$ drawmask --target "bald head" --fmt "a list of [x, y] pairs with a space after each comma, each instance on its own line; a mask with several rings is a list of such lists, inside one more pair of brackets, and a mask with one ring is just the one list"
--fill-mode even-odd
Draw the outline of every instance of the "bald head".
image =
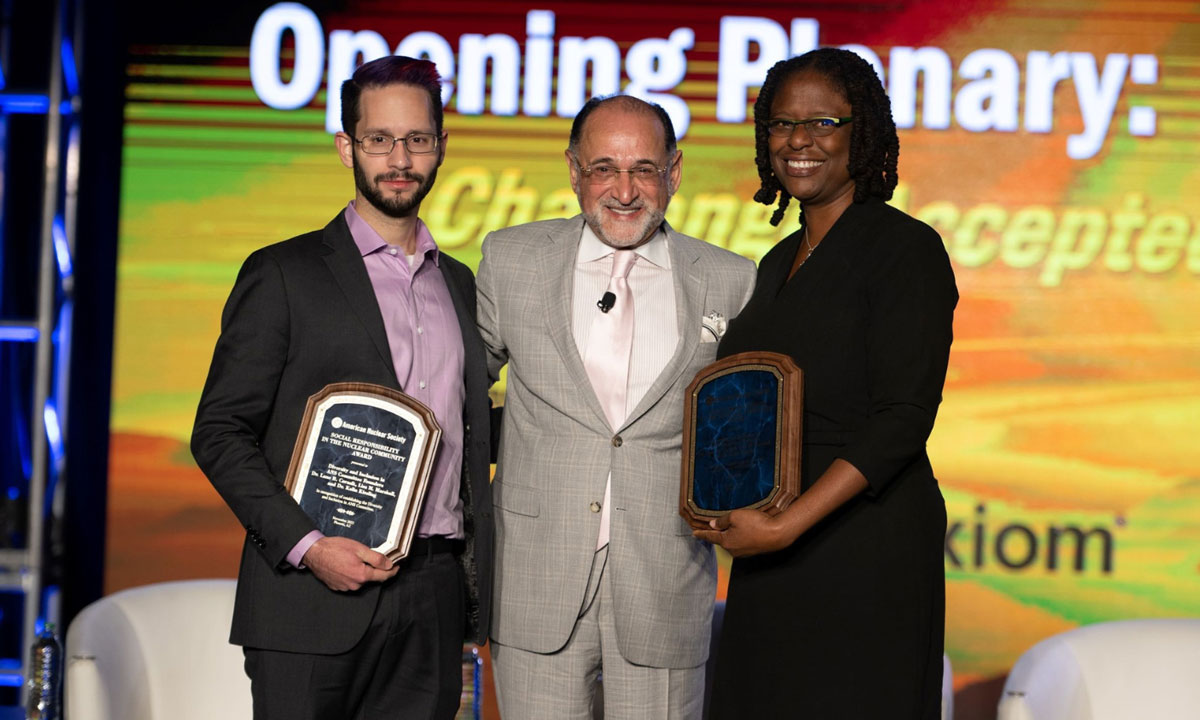
[[597, 109], [606, 108], [636, 114], [643, 114], [656, 120], [662, 127], [665, 143], [665, 154], [669, 157], [674, 155], [677, 143], [673, 125], [668, 114], [662, 107], [628, 95], [614, 95], [605, 97], [595, 97], [589, 100], [577, 114], [572, 125], [568, 148], [571, 153], [577, 156], [580, 143], [586, 128], [588, 119]]

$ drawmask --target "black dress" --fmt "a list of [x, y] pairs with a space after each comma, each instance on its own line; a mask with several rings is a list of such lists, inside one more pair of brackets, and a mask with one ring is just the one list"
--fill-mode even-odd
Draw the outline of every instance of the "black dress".
[[789, 282], [787, 276], [804, 234], [800, 231], [784, 239], [761, 260], [755, 294], [721, 341], [719, 356], [755, 349], [790, 354], [805, 373], [802, 488], [808, 489], [836, 458], [846, 459], [865, 475], [870, 487], [780, 552], [734, 560], [714, 681], [711, 720], [801, 718], [808, 720], [939, 718], [944, 618], [943, 544], [946, 527], [945, 505], [925, 451], [944, 383], [957, 295], [952, 269], [940, 238], [930, 227], [877, 200], [852, 204]]

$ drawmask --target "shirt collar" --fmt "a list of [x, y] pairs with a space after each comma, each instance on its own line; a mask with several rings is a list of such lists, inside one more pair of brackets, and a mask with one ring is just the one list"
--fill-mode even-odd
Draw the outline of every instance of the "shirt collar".
[[[344, 216], [353, 239], [361, 255], [366, 256], [384, 249], [389, 245], [377, 231], [368, 224], [357, 212], [354, 205], [354, 201], [349, 201]], [[440, 252], [430, 232], [424, 222], [418, 217], [416, 227], [416, 256], [424, 256], [429, 254], [435, 265], [439, 265], [440, 257]]]
[[[661, 226], [651, 239], [634, 250], [639, 257], [659, 268], [669, 270], [671, 266], [667, 235]], [[614, 248], [603, 243], [586, 222], [584, 222], [577, 259], [578, 264], [588, 263], [613, 255]]]

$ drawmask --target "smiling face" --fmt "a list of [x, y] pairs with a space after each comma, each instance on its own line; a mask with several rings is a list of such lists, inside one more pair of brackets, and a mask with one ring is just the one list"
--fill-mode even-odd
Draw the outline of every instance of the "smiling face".
[[[855, 184], [849, 174], [850, 125], [844, 125], [826, 137], [812, 137], [804, 126], [799, 126], [787, 137], [769, 136], [769, 151], [773, 172], [788, 194], [800, 201], [805, 210], [827, 208], [839, 213], [853, 202]], [[772, 102], [769, 120], [799, 121], [815, 117], [850, 117], [853, 109], [842, 93], [821, 74], [810, 71], [800, 71], [785, 78], [778, 87]]]
[[[445, 152], [445, 137], [439, 137], [437, 151], [426, 154], [410, 154], [402, 142], [397, 142], [388, 155], [373, 155], [363, 152], [361, 145], [343, 131], [337, 135], [337, 145], [343, 164], [354, 169], [356, 189], [356, 209], [361, 213], [375, 211], [393, 218], [415, 216], [422, 201], [432, 187]], [[428, 91], [412, 85], [395, 84], [363, 90], [360, 101], [360, 117], [354, 129], [355, 139], [371, 134], [380, 134], [400, 138], [415, 132], [437, 133]]]
[[[614, 248], [635, 248], [647, 242], [662, 223], [667, 206], [679, 183], [681, 172], [681, 155], [677, 150], [671, 157], [666, 154], [666, 139], [661, 122], [653, 113], [627, 109], [615, 103], [597, 108], [586, 120], [580, 138], [575, 159], [569, 149], [566, 154], [572, 186], [578, 196], [582, 212], [589, 226], [602, 242]], [[622, 170], [642, 167], [669, 168], [668, 172], [657, 174], [650, 180], [636, 180], [628, 173], [619, 173], [614, 181], [606, 182], [594, 175], [586, 176], [576, 165], [576, 160], [584, 169], [605, 165]]]

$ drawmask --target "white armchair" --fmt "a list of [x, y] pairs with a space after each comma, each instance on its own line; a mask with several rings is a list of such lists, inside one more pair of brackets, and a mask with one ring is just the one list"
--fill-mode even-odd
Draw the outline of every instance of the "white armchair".
[[953, 720], [954, 708], [954, 696], [952, 667], [948, 656], [943, 654], [943, 672], [942, 691], [941, 714], [941, 720]]
[[998, 710], [998, 720], [1126, 720], [1130, 718], [1153, 718], [1157, 720], [1195, 720], [1200, 710], [1200, 618], [1194, 619], [1145, 619], [1108, 622], [1074, 629], [1039, 642], [1018, 659], [1007, 679]]
[[243, 669], [242, 650], [228, 642], [235, 590], [234, 580], [198, 580], [163, 583], [125, 590], [99, 600], [85, 608], [71, 624], [66, 637], [65, 711], [67, 720], [239, 720], [252, 718], [250, 683]]

